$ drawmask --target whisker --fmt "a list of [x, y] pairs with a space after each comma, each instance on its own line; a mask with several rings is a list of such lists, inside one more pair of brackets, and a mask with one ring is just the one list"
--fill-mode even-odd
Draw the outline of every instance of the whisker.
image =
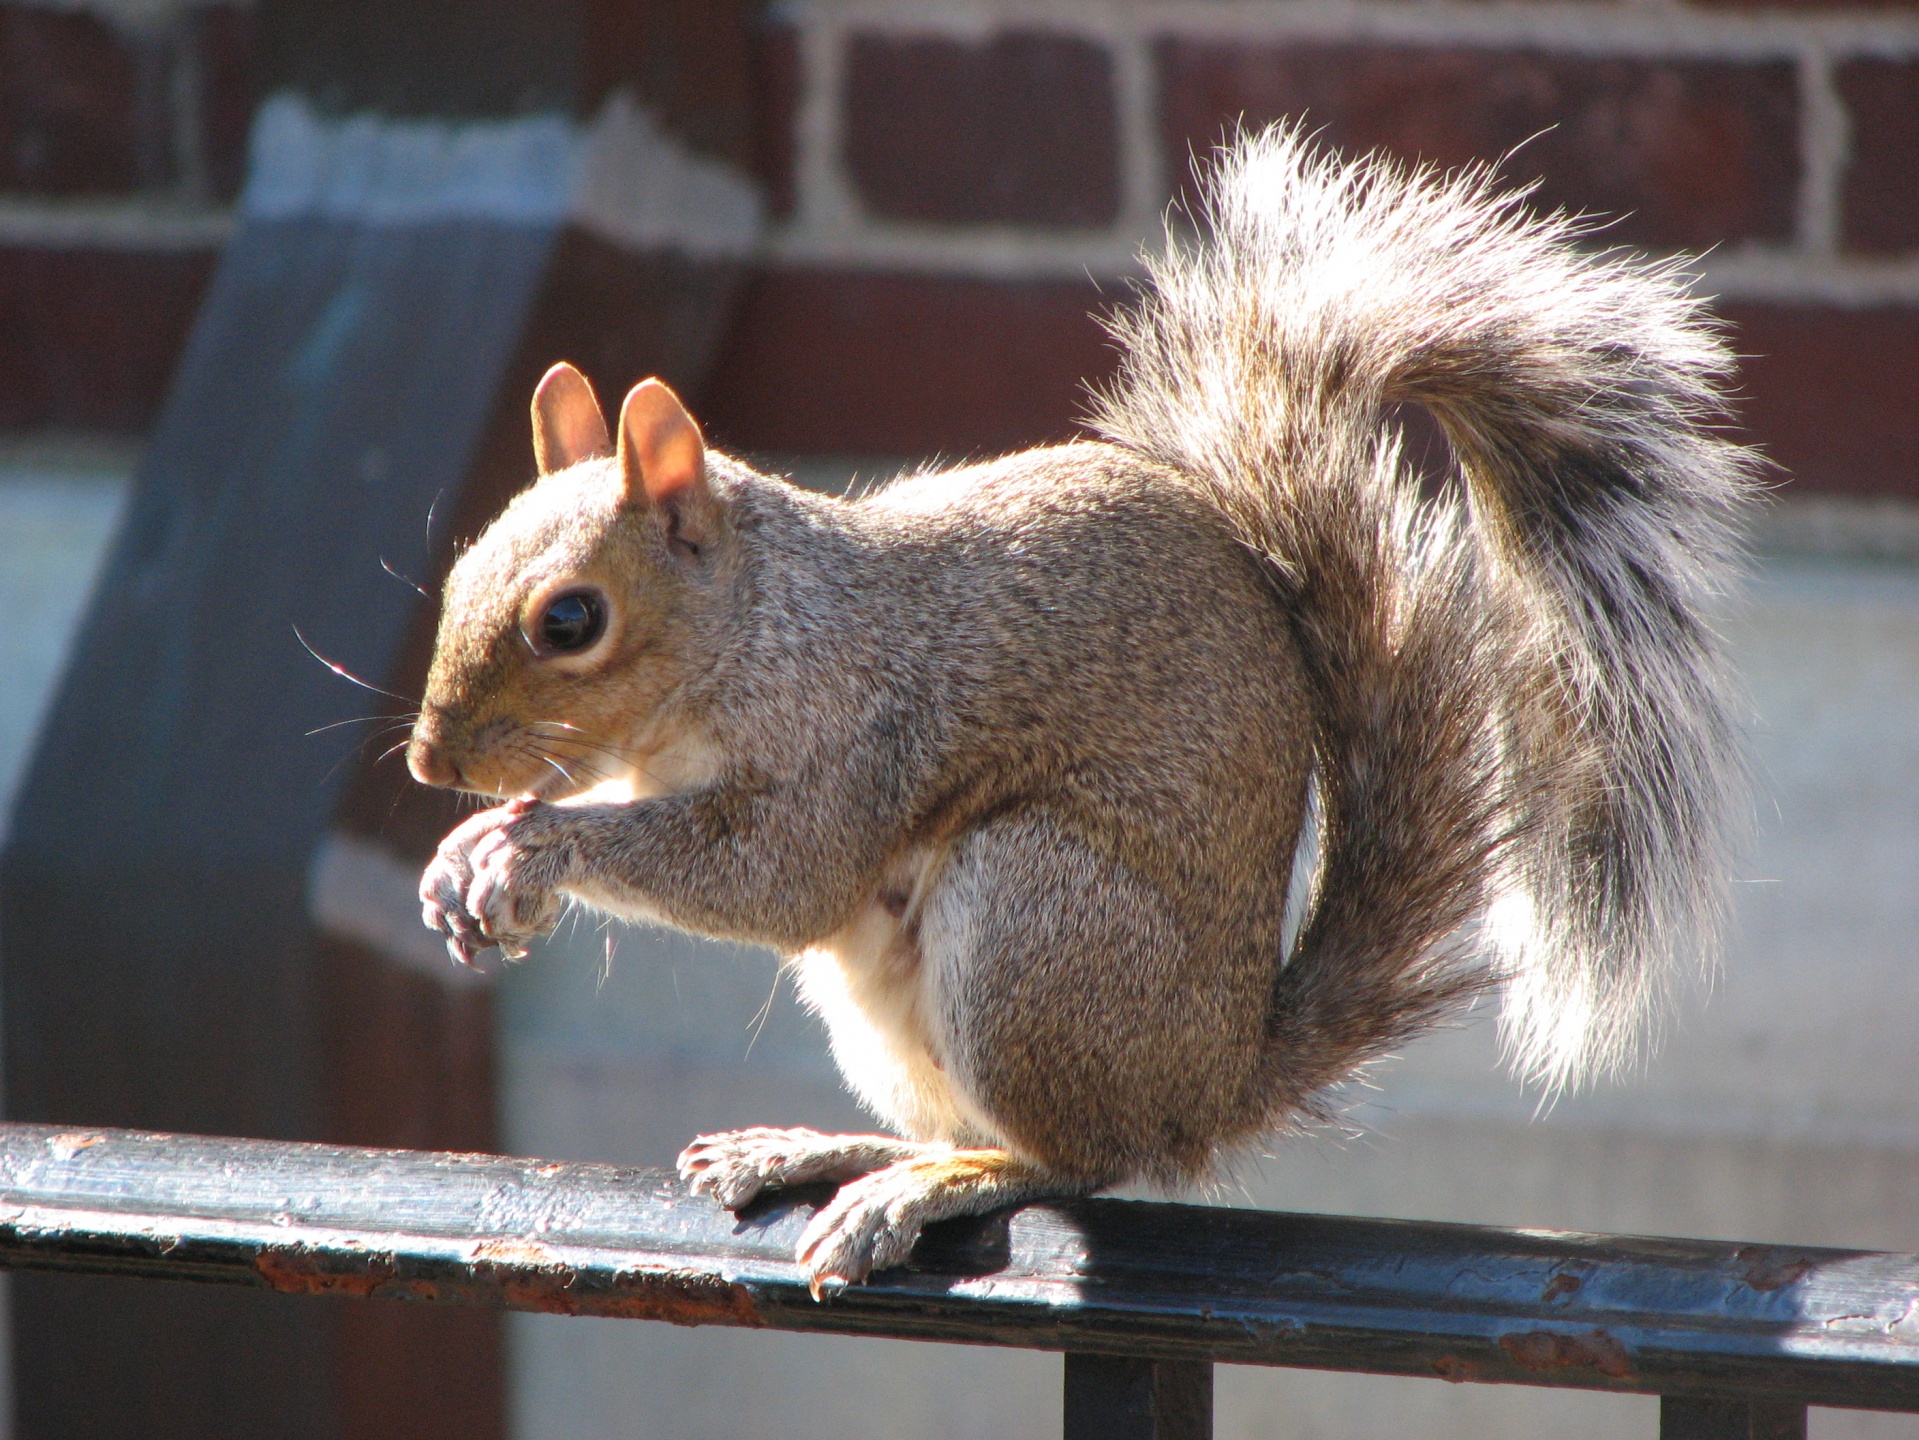
[[604, 934], [604, 948], [603, 957], [596, 983], [595, 996], [599, 996], [611, 975], [614, 950], [614, 938], [609, 928]]
[[750, 1059], [752, 1052], [766, 1025], [779, 988], [780, 971], [776, 968], [765, 1000], [754, 1018], [748, 1045], [743, 1059]]
[[[574, 756], [575, 762], [588, 769], [602, 779], [607, 778], [612, 773], [608, 766], [597, 763], [584, 756]], [[613, 751], [601, 750], [592, 753], [597, 753], [611, 761], [629, 765], [638, 774], [640, 769], [626, 761], [624, 757]]]
[[584, 737], [578, 728], [563, 721], [524, 721], [525, 727], [545, 726], [578, 732], [565, 738], [565, 743], [598, 752], [631, 768], [635, 774], [664, 787], [665, 783], [659, 776], [634, 758], [637, 752], [631, 748], [614, 746]]
[[595, 750], [626, 761], [633, 752], [629, 748], [615, 746], [587, 737], [579, 727], [556, 721], [525, 721], [526, 727], [555, 727], [571, 732], [566, 738], [566, 742]]
[[529, 729], [535, 727], [557, 729], [567, 732], [573, 743], [593, 745], [603, 748], [619, 748], [609, 746], [606, 742], [595, 740], [581, 727], [566, 722], [554, 720], [535, 720], [524, 722]]
[[578, 781], [559, 763], [543, 753], [534, 752], [533, 757], [538, 759], [549, 765], [565, 780], [570, 784], [577, 786]]
[[[340, 754], [323, 778], [322, 783], [329, 781], [348, 761], [359, 757], [363, 758], [367, 746], [380, 737], [376, 734], [364, 737]], [[374, 760], [372, 764], [377, 765], [393, 752], [389, 750]], [[402, 745], [408, 742], [402, 741]]]
[[418, 718], [417, 713], [405, 716], [370, 715], [340, 720], [316, 727], [304, 733], [307, 738], [345, 726], [383, 720], [411, 725]]
[[416, 582], [399, 572], [381, 557], [379, 561], [381, 568], [394, 578], [399, 580], [414, 590], [423, 598], [431, 601], [433, 597], [421, 586]]
[[[515, 753], [542, 760], [561, 769], [571, 783], [578, 785], [578, 779], [570, 772], [561, 767], [550, 753], [536, 738], [524, 734], [515, 741]], [[609, 778], [606, 771], [583, 757], [573, 757], [573, 764], [586, 773], [592, 779], [597, 781]]]
[[291, 627], [300, 644], [313, 657], [338, 676], [374, 693], [406, 703], [412, 703], [409, 697], [380, 688], [355, 676], [339, 664], [320, 654], [306, 639], [297, 624]]
[[581, 756], [574, 756], [571, 763], [583, 771], [590, 777], [596, 781], [603, 781], [609, 778], [611, 772], [605, 767], [589, 757]]
[[[538, 740], [522, 732], [515, 739], [512, 749], [514, 754], [541, 761], [557, 771], [577, 791], [584, 788], [576, 775], [545, 750]], [[576, 758], [574, 764], [584, 770], [595, 780], [605, 778], [600, 772], [583, 760]]]

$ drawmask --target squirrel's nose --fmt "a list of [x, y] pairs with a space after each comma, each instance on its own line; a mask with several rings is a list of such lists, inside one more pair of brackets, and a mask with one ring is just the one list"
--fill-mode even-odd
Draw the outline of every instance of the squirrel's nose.
[[440, 747], [416, 732], [409, 743], [407, 755], [408, 769], [417, 781], [431, 786], [446, 787], [457, 784], [460, 778], [459, 768]]

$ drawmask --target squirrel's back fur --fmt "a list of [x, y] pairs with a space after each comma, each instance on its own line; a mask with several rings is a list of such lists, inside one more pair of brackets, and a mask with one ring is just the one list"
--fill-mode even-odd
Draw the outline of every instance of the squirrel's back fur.
[[[1119, 380], [1100, 398], [1096, 423], [1109, 438], [1197, 482], [1270, 565], [1315, 686], [1323, 842], [1314, 908], [1278, 983], [1272, 1067], [1277, 1100], [1294, 1104], [1497, 978], [1507, 983], [1506, 1036], [1519, 1067], [1555, 1085], [1623, 1057], [1667, 973], [1710, 956], [1726, 880], [1728, 826], [1742, 788], [1725, 670], [1706, 615], [1735, 572], [1751, 456], [1710, 432], [1731, 358], [1672, 267], [1581, 252], [1572, 221], [1531, 216], [1478, 170], [1451, 179], [1312, 152], [1295, 131], [1277, 127], [1223, 151], [1206, 184], [1205, 239], [1170, 243], [1137, 307], [1112, 322], [1124, 352]], [[1465, 483], [1465, 495], [1423, 504], [1402, 470], [1389, 414], [1398, 405], [1424, 406], [1442, 427]]]

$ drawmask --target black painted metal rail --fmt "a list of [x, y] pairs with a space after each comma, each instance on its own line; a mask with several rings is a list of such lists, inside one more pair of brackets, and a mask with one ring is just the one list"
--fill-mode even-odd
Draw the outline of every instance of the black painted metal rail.
[[1783, 1440], [1803, 1436], [1807, 1403], [1919, 1412], [1919, 1256], [1296, 1215], [1103, 1200], [1035, 1207], [929, 1231], [910, 1266], [817, 1304], [791, 1256], [797, 1235], [823, 1192], [798, 1191], [732, 1216], [660, 1172], [501, 1158], [12, 1124], [0, 1125], [0, 1266], [244, 1285], [287, 1292], [494, 1306], [549, 1312], [1065, 1350], [1067, 1436], [1185, 1440], [1210, 1433], [1212, 1362], [1297, 1366], [1662, 1395], [1663, 1440]]

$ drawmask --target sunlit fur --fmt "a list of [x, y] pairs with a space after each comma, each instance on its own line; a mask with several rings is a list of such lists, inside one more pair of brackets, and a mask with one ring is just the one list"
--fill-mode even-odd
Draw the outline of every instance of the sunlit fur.
[[[630, 761], [648, 799], [506, 806], [456, 831], [423, 884], [428, 916], [460, 945], [515, 943], [554, 915], [556, 895], [786, 951], [856, 1093], [915, 1145], [778, 1131], [709, 1138], [688, 1151], [687, 1174], [735, 1200], [782, 1178], [858, 1175], [808, 1236], [813, 1274], [854, 1279], [900, 1255], [925, 1217], [1134, 1179], [1196, 1180], [1237, 1147], [1329, 1111], [1328, 1088], [1503, 982], [1519, 1065], [1555, 1084], [1621, 1052], [1663, 974], [1709, 947], [1738, 772], [1717, 645], [1703, 614], [1728, 577], [1747, 458], [1706, 430], [1727, 356], [1671, 272], [1585, 253], [1565, 222], [1533, 219], [1476, 175], [1448, 182], [1316, 155], [1281, 129], [1238, 143], [1216, 166], [1198, 240], [1173, 242], [1135, 306], [1114, 321], [1124, 360], [1095, 417], [1106, 438], [910, 478], [854, 500], [812, 495], [712, 451], [679, 501], [702, 516], [690, 549], [617, 462], [591, 459], [540, 480], [455, 567], [417, 744], [481, 789], [568, 798], [604, 763]], [[576, 577], [604, 586], [619, 614], [606, 647], [563, 664], [530, 653], [526, 597]], [[1387, 421], [1393, 405], [1423, 405], [1441, 422], [1464, 471], [1464, 499], [1421, 501]], [[1314, 850], [1298, 850], [1310, 796]]]
[[[1743, 793], [1724, 664], [1706, 615], [1736, 572], [1738, 515], [1750, 490], [1751, 455], [1711, 434], [1732, 359], [1673, 267], [1583, 250], [1574, 223], [1531, 215], [1477, 171], [1444, 181], [1372, 160], [1344, 164], [1281, 127], [1231, 147], [1210, 176], [1203, 242], [1175, 244], [1154, 264], [1144, 302], [1114, 325], [1125, 348], [1122, 376], [1099, 407], [1107, 435], [1198, 480], [1280, 575], [1323, 707], [1322, 774], [1356, 778], [1334, 797], [1322, 912], [1309, 926], [1292, 969], [1303, 991], [1321, 966], [1345, 994], [1351, 965], [1384, 969], [1467, 920], [1483, 922], [1453, 939], [1451, 965], [1493, 950], [1506, 980], [1506, 1033], [1519, 1068], [1556, 1086], [1628, 1056], [1642, 1017], [1674, 967], [1709, 961], [1725, 892], [1728, 830]], [[1422, 405], [1440, 421], [1468, 482], [1470, 517], [1421, 515], [1393, 473], [1380, 416], [1394, 403]]]

